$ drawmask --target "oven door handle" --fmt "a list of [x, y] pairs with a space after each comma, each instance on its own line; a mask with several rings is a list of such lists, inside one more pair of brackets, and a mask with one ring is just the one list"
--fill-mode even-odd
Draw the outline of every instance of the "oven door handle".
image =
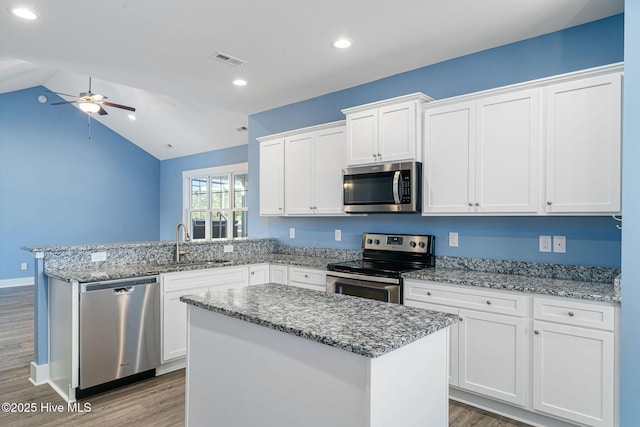
[[401, 172], [399, 171], [395, 171], [393, 181], [393, 195], [395, 203], [396, 204], [400, 204], [400, 194], [399, 196], [400, 190], [399, 186], [400, 184], [400, 180]]
[[332, 278], [339, 278], [359, 280], [373, 282], [392, 284], [398, 285], [400, 283], [399, 279], [363, 275], [361, 274], [356, 274], [340, 272], [329, 271], [327, 274], [327, 279]]

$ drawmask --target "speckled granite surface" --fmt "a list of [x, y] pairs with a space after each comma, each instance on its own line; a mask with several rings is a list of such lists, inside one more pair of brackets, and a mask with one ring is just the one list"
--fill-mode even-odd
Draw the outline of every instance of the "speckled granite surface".
[[588, 300], [610, 302], [620, 302], [620, 291], [614, 287], [614, 282], [604, 283], [557, 279], [542, 277], [532, 277], [510, 274], [491, 273], [456, 269], [436, 268], [434, 269], [426, 269], [404, 274], [405, 278], [476, 287], [514, 291], [544, 295], [549, 295]]
[[204, 296], [181, 296], [181, 301], [209, 310], [334, 347], [370, 358], [378, 357], [397, 349], [457, 322], [458, 316], [444, 313], [385, 303], [372, 300], [322, 292], [283, 285], [267, 284], [214, 292]]
[[328, 263], [340, 261], [342, 259], [294, 255], [278, 254], [254, 254], [241, 256], [223, 256], [213, 259], [216, 261], [192, 263], [188, 262], [178, 263], [171, 261], [156, 263], [146, 263], [119, 265], [107, 265], [88, 268], [66, 268], [58, 269], [45, 267], [45, 275], [66, 281], [91, 282], [145, 276], [151, 276], [165, 273], [194, 270], [206, 268], [216, 268], [265, 263], [275, 264], [292, 265], [325, 270]]

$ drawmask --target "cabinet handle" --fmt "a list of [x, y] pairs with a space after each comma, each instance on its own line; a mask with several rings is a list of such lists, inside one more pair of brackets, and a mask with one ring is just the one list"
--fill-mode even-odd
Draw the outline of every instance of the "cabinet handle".
[[474, 205], [472, 204], [474, 203], [470, 202], [467, 204], [471, 207]]
[[487, 300], [486, 303], [487, 305], [491, 305], [491, 301], [489, 300]]
[[534, 330], [534, 334], [537, 335], [539, 335], [539, 331], [538, 330]]
[[550, 206], [552, 205], [552, 202], [551, 201], [547, 201], [547, 205]]
[[373, 156], [375, 160], [377, 157], [377, 156], [374, 152]]
[[461, 317], [459, 317], [459, 322], [462, 322], [463, 320], [463, 318]]
[[256, 273], [253, 271], [249, 273], [252, 275], [253, 275]]
[[427, 296], [431, 296], [431, 292], [427, 292]]
[[479, 202], [476, 202], [475, 205], [476, 207], [480, 205]]
[[567, 313], [569, 314], [568, 315], [571, 317], [575, 316], [573, 315], [575, 314], [571, 311]]
[[378, 158], [381, 158], [381, 154], [379, 153], [377, 154]]
[[308, 278], [308, 275], [306, 274], [303, 276], [306, 278]]

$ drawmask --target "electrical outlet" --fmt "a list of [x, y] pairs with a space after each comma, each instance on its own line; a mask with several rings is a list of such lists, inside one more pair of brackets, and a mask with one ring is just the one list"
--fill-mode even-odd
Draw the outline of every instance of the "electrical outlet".
[[449, 232], [449, 246], [452, 247], [458, 247], [458, 241], [459, 243], [458, 236], [458, 232]]
[[21, 269], [22, 271], [27, 270], [28, 267], [26, 262], [22, 263], [21, 264]]
[[552, 252], [551, 236], [546, 236], [542, 235], [540, 236], [539, 237], [539, 252]]
[[234, 249], [232, 244], [228, 244], [230, 245], [224, 245], [223, 248], [223, 252], [225, 253], [229, 253], [233, 252], [233, 248]]
[[566, 253], [566, 236], [553, 236], [553, 252], [558, 253]]
[[334, 235], [335, 233], [335, 241], [341, 241], [341, 231], [340, 229], [336, 229]]
[[292, 239], [296, 238], [295, 237], [295, 228], [290, 228], [289, 233], [289, 237]]
[[91, 253], [91, 262], [99, 262], [106, 261], [107, 259], [107, 253], [105, 252], [94, 252], [96, 253]]

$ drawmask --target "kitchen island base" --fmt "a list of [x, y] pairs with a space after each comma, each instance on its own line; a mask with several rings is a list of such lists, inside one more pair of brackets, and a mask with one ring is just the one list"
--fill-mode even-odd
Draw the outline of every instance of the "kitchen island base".
[[189, 304], [188, 343], [186, 381], [186, 426], [265, 427], [300, 426], [317, 427], [427, 427], [448, 426], [448, 327], [379, 357], [371, 358], [201, 308]]

